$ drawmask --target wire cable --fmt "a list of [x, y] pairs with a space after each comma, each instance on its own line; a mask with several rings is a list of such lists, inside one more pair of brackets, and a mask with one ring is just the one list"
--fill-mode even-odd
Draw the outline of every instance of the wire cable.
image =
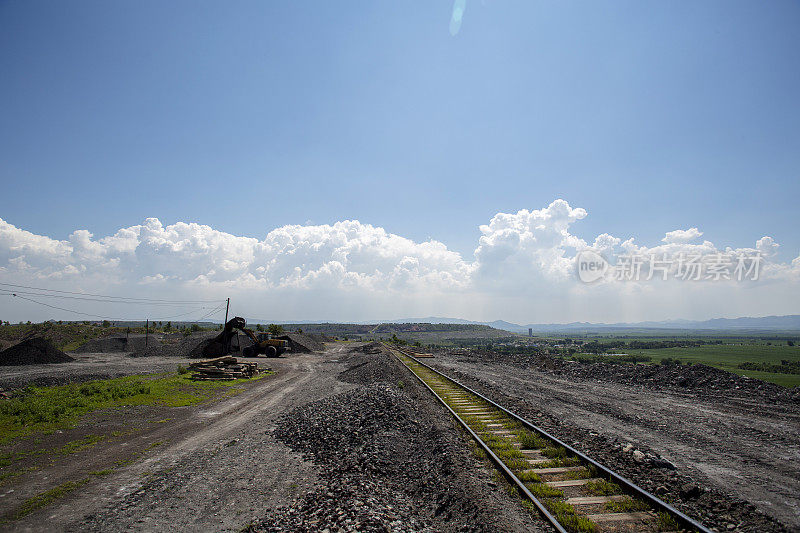
[[221, 300], [174, 300], [158, 299], [140, 298], [115, 296], [59, 290], [5, 283], [0, 283], [1, 286], [34, 290], [40, 291], [74, 295], [81, 296], [90, 296], [102, 298], [118, 299], [134, 301], [147, 302], [184, 303], [182, 304], [207, 303], [217, 303]]
[[[54, 309], [94, 318], [98, 318], [106, 320], [123, 321], [140, 321], [134, 319], [126, 318], [112, 317], [97, 315], [51, 305], [46, 303], [37, 301], [30, 298], [13, 293], [4, 294]], [[190, 311], [189, 312], [162, 318], [153, 318], [141, 319], [141, 321], [147, 320], [154, 321], [159, 321], [170, 320], [192, 314], [206, 309], [204, 306], [199, 309], [195, 308]], [[210, 314], [222, 308], [222, 304], [220, 304], [209, 313]]]
[[[116, 304], [146, 305], [150, 306], [171, 307], [185, 307], [191, 304], [183, 303], [171, 303], [159, 302], [137, 301], [113, 300], [98, 298], [86, 298], [78, 296], [73, 296], [57, 294], [49, 294], [0, 288], [0, 294], [21, 294], [29, 296], [66, 299]], [[210, 303], [215, 303], [219, 300], [215, 300]], [[193, 303], [190, 305], [197, 305]]]

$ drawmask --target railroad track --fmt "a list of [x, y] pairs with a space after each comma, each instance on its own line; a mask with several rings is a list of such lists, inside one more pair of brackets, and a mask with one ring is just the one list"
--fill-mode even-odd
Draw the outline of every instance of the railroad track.
[[545, 431], [479, 393], [423, 363], [406, 351], [387, 347], [441, 402], [475, 440], [482, 450], [523, 497], [531, 502], [542, 515], [560, 532], [598, 533], [603, 532], [693, 532], [712, 533], [708, 529], [663, 501]]

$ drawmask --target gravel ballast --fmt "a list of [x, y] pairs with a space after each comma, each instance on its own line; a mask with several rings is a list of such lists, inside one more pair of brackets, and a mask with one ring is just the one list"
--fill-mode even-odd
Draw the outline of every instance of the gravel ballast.
[[387, 354], [351, 353], [347, 360], [350, 368], [340, 374], [340, 380], [360, 385], [354, 389], [299, 408], [280, 419], [274, 434], [276, 438], [321, 467], [323, 486], [306, 494], [288, 507], [275, 510], [251, 527], [251, 531], [482, 531], [541, 531], [543, 524], [502, 491], [489, 472], [470, 452], [468, 442], [455, 429], [454, 422], [404, 368]]

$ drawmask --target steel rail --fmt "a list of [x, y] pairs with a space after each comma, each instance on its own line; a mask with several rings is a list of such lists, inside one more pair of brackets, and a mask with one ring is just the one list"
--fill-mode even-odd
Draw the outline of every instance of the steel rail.
[[[623, 486], [631, 492], [647, 501], [655, 507], [675, 517], [684, 525], [697, 530], [702, 533], [713, 533], [712, 531], [659, 498], [643, 489], [628, 479], [597, 462], [578, 450], [517, 414], [451, 377], [418, 360], [416, 357], [398, 349], [398, 351], [418, 364], [446, 379], [470, 393], [475, 395], [515, 419], [528, 428], [563, 447], [586, 463], [590, 464], [614, 481]], [[445, 404], [451, 412], [458, 418], [450, 407]], [[529, 496], [537, 503], [533, 495]], [[436, 395], [443, 404], [443, 400]], [[465, 423], [459, 418], [460, 423]], [[541, 505], [536, 505], [541, 509]], [[474, 432], [470, 431], [475, 437]]]
[[[409, 369], [412, 373], [448, 410], [472, 437], [481, 446], [483, 450], [508, 479], [514, 483], [517, 487], [537, 508], [540, 512], [554, 527], [560, 533], [568, 533], [552, 514], [546, 508], [539, 499], [535, 497], [519, 478], [513, 473], [480, 437], [436, 392], [433, 388], [429, 385], [415, 372], [410, 368], [398, 357], [398, 359], [405, 367]], [[402, 354], [416, 361], [416, 359], [401, 351]]]

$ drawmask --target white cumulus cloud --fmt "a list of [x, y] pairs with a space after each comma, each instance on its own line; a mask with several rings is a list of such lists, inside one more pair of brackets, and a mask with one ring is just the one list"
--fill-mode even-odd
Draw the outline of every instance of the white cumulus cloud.
[[[540, 209], [497, 214], [478, 229], [482, 232], [472, 257], [466, 258], [436, 240], [418, 242], [353, 219], [326, 225], [287, 225], [270, 230], [262, 239], [228, 234], [203, 224], [180, 222], [166, 226], [155, 217], [99, 238], [80, 228], [63, 241], [28, 232], [0, 219], [0, 276], [4, 282], [86, 292], [112, 291], [116, 294], [219, 298], [233, 293], [250, 316], [285, 318], [375, 319], [412, 315], [447, 314], [475, 319], [501, 318], [522, 321], [618, 320], [631, 313], [634, 319], [684, 317], [694, 310], [716, 305], [720, 316], [734, 308], [743, 314], [778, 314], [790, 311], [800, 286], [800, 257], [787, 264], [777, 260], [779, 244], [766, 235], [749, 248], [720, 247], [707, 240], [698, 241], [704, 234], [696, 227], [671, 231], [655, 247], [636, 243], [633, 237], [601, 234], [588, 243], [573, 234], [572, 228], [588, 215], [586, 210], [559, 199]], [[626, 253], [655, 258], [683, 254], [761, 253], [763, 281], [759, 284], [625, 283], [610, 278], [590, 287], [579, 283], [575, 274], [577, 252], [588, 249], [603, 255], [613, 265]], [[0, 297], [0, 311], [6, 316], [19, 308]]]
[[693, 227], [686, 230], [676, 230], [668, 232], [662, 240], [662, 242], [669, 243], [687, 243], [695, 240], [702, 236], [703, 232], [699, 231], [697, 227]]

